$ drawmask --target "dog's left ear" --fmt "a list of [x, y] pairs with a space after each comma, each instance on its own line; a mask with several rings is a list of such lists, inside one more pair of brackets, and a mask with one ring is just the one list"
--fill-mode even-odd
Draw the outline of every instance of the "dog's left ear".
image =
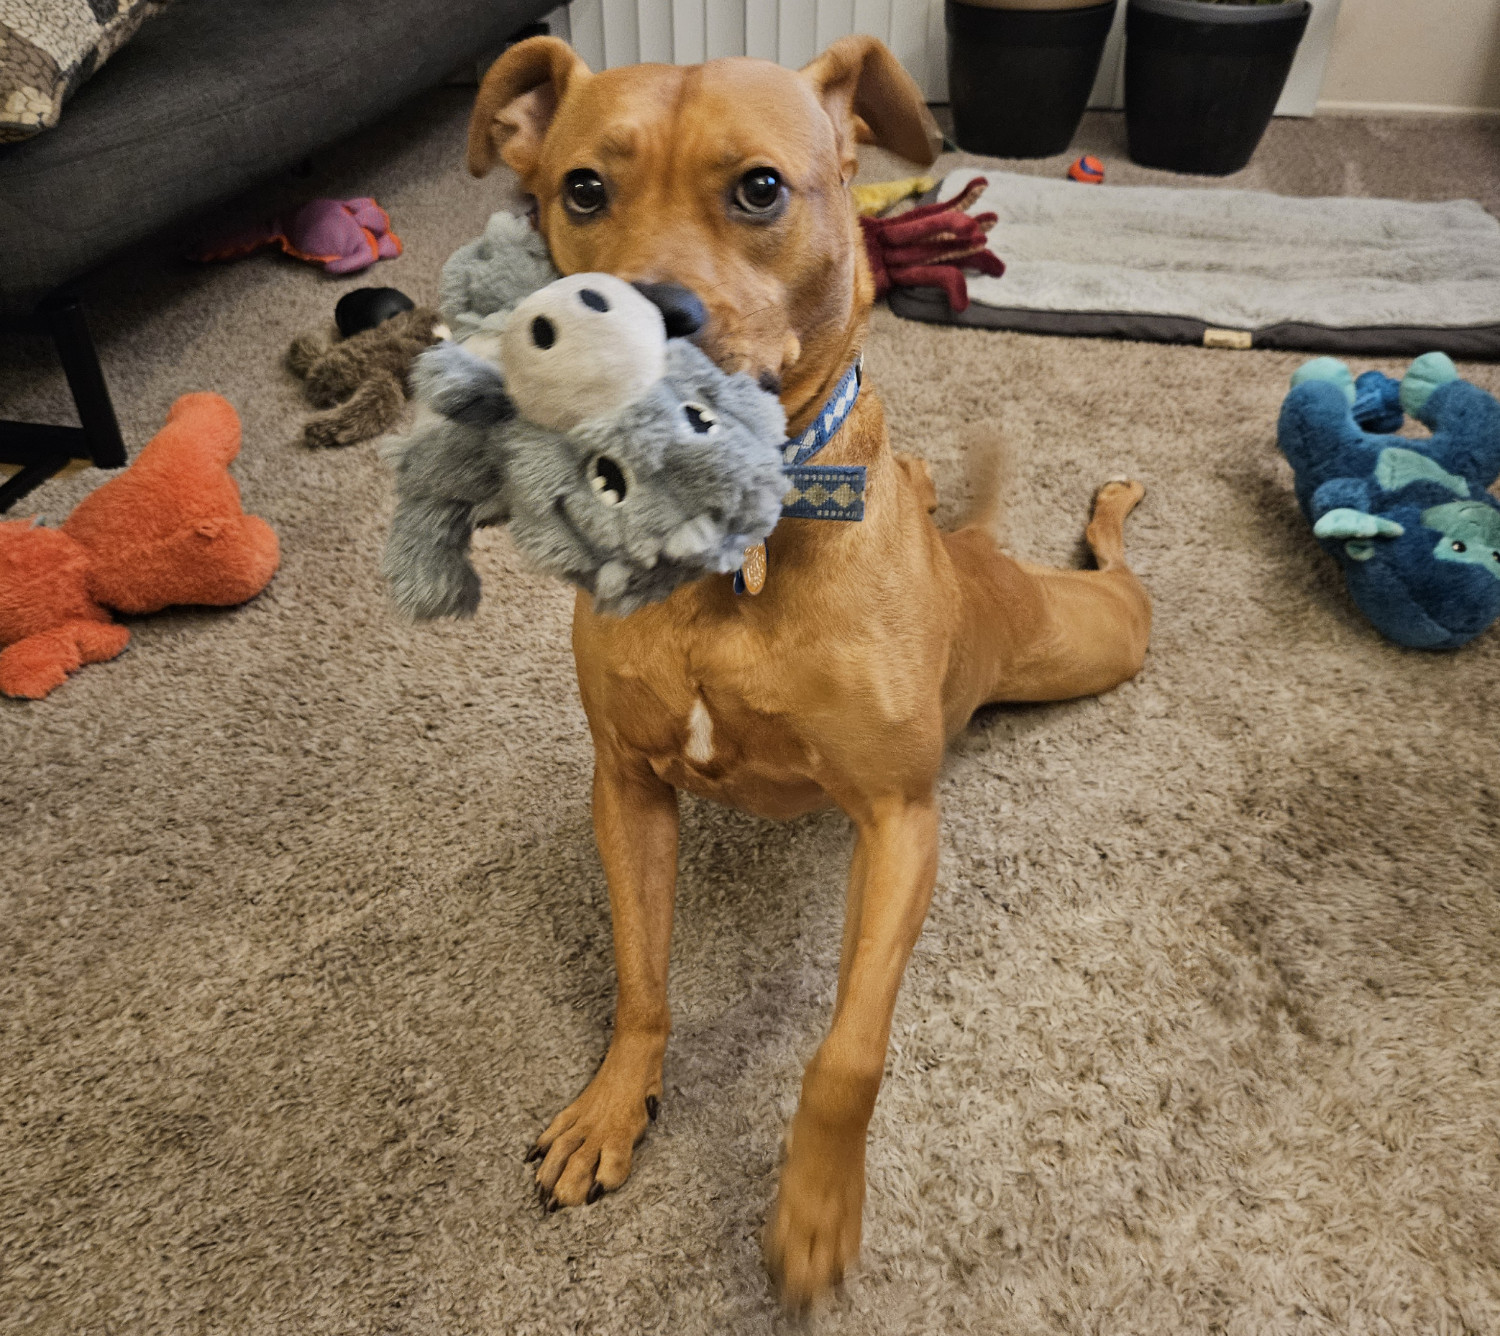
[[844, 179], [850, 180], [857, 168], [856, 143], [875, 143], [917, 163], [929, 165], [941, 150], [942, 136], [914, 80], [882, 42], [867, 35], [856, 34], [839, 39], [800, 71], [800, 77], [809, 85], [834, 124]]

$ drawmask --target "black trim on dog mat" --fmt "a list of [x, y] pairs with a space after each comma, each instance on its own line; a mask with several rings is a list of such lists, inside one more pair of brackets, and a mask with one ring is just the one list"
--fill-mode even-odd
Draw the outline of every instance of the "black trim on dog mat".
[[[972, 302], [964, 313], [953, 313], [941, 288], [893, 288], [887, 297], [892, 311], [901, 317], [926, 322], [1033, 333], [1203, 345], [1210, 325], [1196, 318], [1151, 313], [1042, 310], [994, 307]], [[1413, 357], [1435, 350], [1463, 360], [1500, 360], [1500, 323], [1451, 327], [1379, 326], [1343, 328], [1296, 322], [1284, 322], [1249, 331], [1251, 347], [1326, 353]]]

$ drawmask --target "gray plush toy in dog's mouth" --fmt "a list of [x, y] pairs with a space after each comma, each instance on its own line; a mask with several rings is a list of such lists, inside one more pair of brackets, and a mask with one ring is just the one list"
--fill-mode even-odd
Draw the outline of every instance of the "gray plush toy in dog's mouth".
[[738, 568], [746, 548], [763, 541], [778, 520], [786, 484], [781, 465], [786, 420], [778, 400], [745, 375], [725, 373], [685, 339], [668, 339], [660, 311], [632, 286], [605, 274], [584, 274], [556, 280], [516, 306], [499, 334], [500, 367], [459, 344], [441, 343], [420, 356], [412, 378], [421, 413], [411, 432], [386, 448], [397, 475], [397, 506], [383, 566], [397, 605], [417, 618], [472, 615], [479, 602], [479, 579], [468, 557], [475, 525], [508, 521], [516, 545], [536, 566], [592, 592], [597, 610], [621, 616], [667, 596], [682, 583]]

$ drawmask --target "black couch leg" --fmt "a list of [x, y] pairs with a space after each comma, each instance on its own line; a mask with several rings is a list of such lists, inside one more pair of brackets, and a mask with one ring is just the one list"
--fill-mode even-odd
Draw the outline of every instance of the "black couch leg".
[[0, 484], [0, 514], [59, 471], [69, 461], [66, 457], [57, 462], [36, 463], [24, 466]]
[[72, 392], [85, 440], [86, 456], [99, 468], [119, 468], [127, 464], [126, 451], [92, 338], [79, 300], [70, 297], [53, 304], [43, 304], [42, 312], [57, 349], [60, 361]]
[[78, 298], [67, 295], [48, 299], [38, 307], [34, 318], [18, 326], [18, 331], [50, 336], [70, 387], [81, 426], [71, 427], [0, 420], [0, 464], [21, 465], [20, 470], [0, 485], [0, 513], [75, 459], [85, 459], [102, 468], [120, 468], [127, 462], [124, 444], [92, 339]]

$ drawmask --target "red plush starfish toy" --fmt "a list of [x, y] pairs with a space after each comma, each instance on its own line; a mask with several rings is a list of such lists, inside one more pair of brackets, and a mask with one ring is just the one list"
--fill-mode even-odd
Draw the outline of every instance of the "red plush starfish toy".
[[998, 220], [994, 212], [972, 216], [966, 212], [988, 184], [986, 177], [976, 177], [954, 198], [919, 207], [887, 218], [859, 218], [878, 297], [885, 295], [892, 286], [942, 288], [954, 313], [964, 311], [969, 303], [964, 268], [997, 277], [1004, 273], [1004, 263], [986, 248], [986, 235]]

